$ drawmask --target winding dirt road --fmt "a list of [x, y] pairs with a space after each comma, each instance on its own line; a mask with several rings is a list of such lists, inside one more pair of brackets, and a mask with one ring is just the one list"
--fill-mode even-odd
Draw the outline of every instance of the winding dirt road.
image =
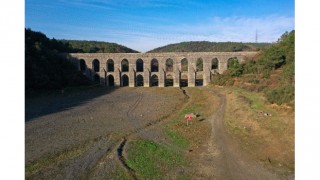
[[[41, 162], [48, 155], [62, 152], [66, 149], [76, 154], [59, 162], [59, 156], [55, 157], [56, 162], [46, 165], [41, 169], [31, 172], [26, 179], [42, 178], [65, 179], [107, 179], [116, 175], [119, 167], [126, 170], [132, 179], [136, 179], [135, 170], [126, 165], [126, 143], [134, 136], [139, 134], [140, 137], [147, 138], [158, 142], [163, 139], [160, 124], [173, 113], [181, 110], [186, 104], [186, 96], [188, 96], [188, 92], [175, 89], [173, 93], [167, 90], [157, 94], [152, 90], [123, 88], [109, 93], [67, 110], [37, 117], [26, 123], [26, 163], [29, 167]], [[206, 88], [213, 96], [219, 97], [219, 107], [207, 122], [211, 124], [211, 134], [203, 148], [205, 149], [202, 153], [196, 155], [191, 158], [193, 166], [193, 178], [198, 179], [234, 179], [238, 180], [275, 179], [285, 179], [278, 176], [267, 169], [261, 164], [251, 159], [244, 154], [240, 150], [226, 131], [224, 125], [224, 116], [226, 108], [226, 97], [217, 90]], [[78, 150], [82, 152], [77, 154]]]
[[219, 100], [219, 106], [218, 110], [214, 113], [210, 119], [210, 122], [212, 126], [212, 130], [211, 135], [206, 146], [206, 151], [199, 155], [199, 159], [197, 159], [198, 165], [196, 172], [198, 179], [214, 179], [247, 180], [255, 180], [260, 179], [267, 180], [284, 179], [284, 177], [280, 177], [274, 173], [267, 169], [261, 164], [249, 158], [245, 153], [241, 152], [240, 148], [236, 144], [232, 138], [226, 131], [224, 124], [224, 116], [226, 108], [226, 96], [215, 90], [208, 89], [213, 95], [218, 96]]

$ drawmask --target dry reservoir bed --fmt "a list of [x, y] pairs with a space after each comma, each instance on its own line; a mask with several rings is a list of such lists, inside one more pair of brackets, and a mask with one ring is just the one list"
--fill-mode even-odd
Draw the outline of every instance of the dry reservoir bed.
[[[46, 171], [40, 168], [47, 168], [50, 164], [55, 164], [65, 156], [70, 159], [86, 150], [93, 147], [98, 143], [99, 148], [91, 156], [90, 162], [98, 159], [106, 153], [98, 151], [102, 149], [110, 150], [121, 137], [133, 132], [174, 112], [182, 106], [186, 102], [186, 98], [183, 94], [181, 89], [177, 88], [121, 88], [112, 90], [98, 89], [87, 91], [82, 91], [75, 93], [56, 95], [29, 100], [26, 100], [25, 148], [26, 174], [26, 178], [36, 176]], [[93, 96], [92, 93], [97, 93], [99, 96]], [[85, 162], [78, 163], [85, 165]], [[63, 176], [68, 177], [65, 173]], [[74, 175], [69, 176], [74, 178]], [[90, 163], [86, 165], [90, 166]]]

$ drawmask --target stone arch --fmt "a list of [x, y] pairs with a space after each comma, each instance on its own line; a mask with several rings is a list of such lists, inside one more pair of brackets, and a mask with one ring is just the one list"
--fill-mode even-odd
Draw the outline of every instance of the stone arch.
[[159, 86], [159, 79], [157, 75], [155, 74], [153, 75], [152, 75], [150, 79], [151, 84], [151, 88], [153, 86]]
[[99, 83], [100, 81], [100, 76], [98, 74], [94, 74], [93, 80], [95, 81], [93, 82]]
[[128, 72], [129, 70], [129, 61], [127, 59], [123, 59], [121, 62], [121, 72]]
[[211, 70], [218, 69], [219, 69], [219, 60], [217, 58], [213, 58], [211, 61]]
[[108, 75], [108, 86], [113, 87], [114, 85], [114, 79], [113, 75]]
[[239, 61], [237, 57], [232, 57], [228, 59], [227, 63], [227, 67], [229, 70], [229, 67], [234, 66], [236, 66], [234, 65], [239, 63]]
[[188, 87], [188, 75], [186, 74], [182, 74], [180, 81], [180, 87]]
[[189, 67], [188, 63], [188, 59], [184, 58], [181, 60], [181, 72], [188, 72], [188, 65]]
[[151, 72], [159, 72], [159, 64], [158, 60], [154, 58], [154, 60], [153, 58], [150, 65], [151, 67]]
[[93, 71], [95, 72], [99, 72], [100, 68], [100, 63], [98, 59], [94, 59], [92, 62]]
[[196, 73], [195, 82], [195, 86], [203, 86], [203, 74], [201, 73]]
[[106, 68], [108, 72], [114, 72], [114, 61], [112, 59], [108, 59], [107, 63], [107, 67]]
[[144, 79], [142, 75], [140, 73], [138, 76], [137, 74], [136, 81], [136, 86], [140, 87], [138, 86], [144, 86]]
[[165, 82], [165, 86], [173, 86], [174, 83], [173, 80], [174, 82], [173, 77], [171, 74], [166, 74]]
[[129, 86], [129, 77], [125, 74], [124, 74], [121, 79], [121, 82], [122, 86]]
[[198, 58], [196, 62], [196, 71], [198, 72], [199, 71], [203, 71], [203, 59], [202, 58]]
[[173, 72], [174, 65], [174, 61], [170, 58], [166, 60], [165, 66], [166, 72]]
[[87, 67], [86, 63], [84, 59], [80, 59], [80, 63], [79, 61], [80, 65], [80, 71], [84, 71], [88, 68]]
[[143, 72], [144, 70], [144, 63], [142, 59], [138, 59], [136, 62], [136, 72]]

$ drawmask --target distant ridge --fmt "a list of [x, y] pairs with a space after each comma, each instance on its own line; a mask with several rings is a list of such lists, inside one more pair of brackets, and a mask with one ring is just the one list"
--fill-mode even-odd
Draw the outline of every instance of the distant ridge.
[[147, 52], [200, 52], [228, 52], [249, 51], [258, 51], [265, 48], [270, 46], [272, 44], [270, 43], [252, 43], [232, 42], [218, 42], [198, 41], [191, 41], [189, 42], [184, 42], [172, 44], [156, 48]]
[[68, 44], [73, 50], [73, 52], [80, 53], [138, 53], [138, 51], [131, 49], [125, 46], [114, 43], [98, 41], [77, 40], [66, 40], [62, 39], [64, 40], [58, 40], [65, 44]]

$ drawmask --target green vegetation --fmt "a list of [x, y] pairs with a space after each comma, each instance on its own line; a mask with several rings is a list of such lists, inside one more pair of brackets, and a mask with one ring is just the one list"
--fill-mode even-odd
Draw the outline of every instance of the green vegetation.
[[186, 162], [181, 154], [163, 145], [161, 145], [149, 140], [139, 140], [132, 143], [131, 147], [128, 151], [128, 158], [127, 162], [130, 167], [136, 170], [136, 174], [139, 179], [164, 179], [165, 172], [169, 172], [173, 168], [187, 164]]
[[[271, 106], [267, 104], [262, 92], [250, 92], [241, 88], [229, 87], [225, 89], [233, 93], [227, 93], [227, 104], [225, 116], [225, 123], [228, 131], [239, 143], [239, 145], [256, 159], [277, 168], [285, 167], [287, 168], [285, 173], [290, 173], [294, 172], [294, 115], [292, 109], [285, 108], [278, 106]], [[268, 116], [264, 114], [268, 112]]]
[[287, 32], [283, 34], [276, 44], [262, 51], [260, 55], [252, 59], [247, 59], [244, 63], [240, 63], [234, 59], [228, 62], [228, 69], [224, 74], [213, 76], [213, 84], [220, 85], [234, 85], [236, 81], [239, 86], [252, 91], [263, 91], [265, 96], [270, 103], [286, 104], [294, 106], [294, 38], [295, 34], [294, 30], [289, 33]]
[[184, 149], [188, 148], [189, 144], [189, 142], [185, 137], [181, 135], [182, 134], [178, 132], [173, 130], [168, 127], [166, 127], [165, 130], [165, 134], [171, 139], [174, 144], [175, 145], [181, 148], [185, 148]]
[[59, 89], [70, 86], [75, 86], [86, 85], [90, 84], [89, 80], [78, 71], [74, 65], [59, 54], [59, 52], [66, 52], [70, 50], [63, 43], [59, 42], [54, 39], [48, 39], [45, 35], [40, 32], [35, 32], [29, 29], [25, 29], [25, 82], [26, 94], [34, 93], [42, 90], [55, 89]]
[[108, 172], [108, 177], [105, 179], [121, 180], [128, 180], [132, 179], [130, 177], [125, 170], [125, 169], [117, 165], [116, 164], [115, 170], [110, 172]]
[[105, 42], [95, 41], [75, 40], [59, 40], [59, 41], [72, 48], [72, 50], [68, 52], [81, 53], [138, 53], [138, 51], [136, 51], [127, 47], [114, 43]]
[[154, 49], [148, 52], [228, 52], [247, 51], [258, 51], [265, 48], [270, 46], [270, 43], [251, 43], [231, 42], [218, 42], [198, 41], [195, 41], [191, 42], [183, 42], [174, 44], [170, 44], [165, 46]]
[[89, 41], [58, 40], [47, 38], [45, 34], [33, 31], [30, 29], [25, 29], [25, 83], [26, 95], [37, 94], [41, 91], [54, 90], [75, 86], [83, 86], [90, 85], [92, 82], [87, 79], [82, 73], [78, 71], [74, 65], [64, 57], [60, 53], [83, 52], [89, 52], [93, 53], [100, 52], [109, 52], [115, 53], [120, 52], [124, 53], [129, 52], [138, 52], [126, 47], [112, 43]]
[[81, 155], [87, 150], [88, 150], [90, 144], [89, 143], [85, 143], [85, 144], [62, 151], [55, 154], [51, 154], [47, 156], [41, 158], [36, 161], [27, 164], [25, 168], [26, 178], [27, 179], [33, 179], [32, 177], [38, 173], [41, 173], [41, 171], [47, 168], [51, 168], [59, 166], [61, 164], [66, 161], [76, 158]]

